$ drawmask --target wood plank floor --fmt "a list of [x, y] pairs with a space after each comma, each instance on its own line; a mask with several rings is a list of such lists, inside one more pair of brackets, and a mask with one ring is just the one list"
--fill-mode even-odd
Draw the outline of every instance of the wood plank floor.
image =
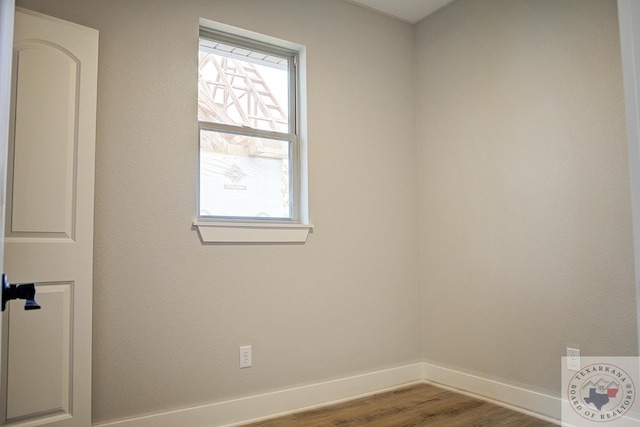
[[321, 426], [359, 426], [364, 425], [373, 427], [418, 426], [450, 427], [493, 426], [550, 427], [556, 425], [493, 404], [426, 384], [419, 384], [404, 388], [342, 403], [247, 425], [252, 427]]

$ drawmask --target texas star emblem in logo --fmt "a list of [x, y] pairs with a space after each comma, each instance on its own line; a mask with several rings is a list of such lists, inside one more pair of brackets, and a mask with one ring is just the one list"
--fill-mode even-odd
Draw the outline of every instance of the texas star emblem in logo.
[[636, 391], [634, 382], [629, 374], [622, 369], [614, 365], [606, 363], [599, 363], [584, 367], [573, 376], [568, 384], [567, 395], [572, 409], [582, 417], [595, 422], [605, 422], [619, 419], [630, 410], [635, 400]]

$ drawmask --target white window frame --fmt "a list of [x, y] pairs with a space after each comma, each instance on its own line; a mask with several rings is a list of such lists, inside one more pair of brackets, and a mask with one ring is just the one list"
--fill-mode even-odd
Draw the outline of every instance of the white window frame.
[[260, 218], [200, 216], [200, 204], [199, 177], [198, 182], [197, 211], [194, 225], [203, 243], [304, 243], [313, 227], [309, 222], [307, 205], [306, 152], [302, 130], [306, 128], [303, 123], [304, 107], [304, 48], [288, 42], [200, 18], [200, 37], [290, 58], [290, 75], [295, 80], [290, 91], [289, 113], [289, 132], [277, 132], [203, 121], [198, 121], [198, 135], [203, 130], [218, 131], [290, 141], [289, 165], [290, 207], [291, 218], [282, 218], [276, 219]]

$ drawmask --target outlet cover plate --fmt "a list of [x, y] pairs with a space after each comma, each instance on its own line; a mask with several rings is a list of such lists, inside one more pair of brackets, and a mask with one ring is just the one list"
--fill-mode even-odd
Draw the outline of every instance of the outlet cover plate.
[[239, 356], [240, 354], [240, 368], [248, 368], [252, 366], [252, 348], [249, 344], [249, 346], [241, 346]]
[[567, 369], [573, 371], [580, 371], [580, 349], [567, 347]]

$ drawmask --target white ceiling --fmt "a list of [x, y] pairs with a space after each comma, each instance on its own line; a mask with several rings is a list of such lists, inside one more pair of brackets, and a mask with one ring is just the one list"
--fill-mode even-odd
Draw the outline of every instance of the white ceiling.
[[455, 0], [348, 0], [368, 8], [373, 9], [385, 14], [408, 22], [414, 24], [448, 4]]

